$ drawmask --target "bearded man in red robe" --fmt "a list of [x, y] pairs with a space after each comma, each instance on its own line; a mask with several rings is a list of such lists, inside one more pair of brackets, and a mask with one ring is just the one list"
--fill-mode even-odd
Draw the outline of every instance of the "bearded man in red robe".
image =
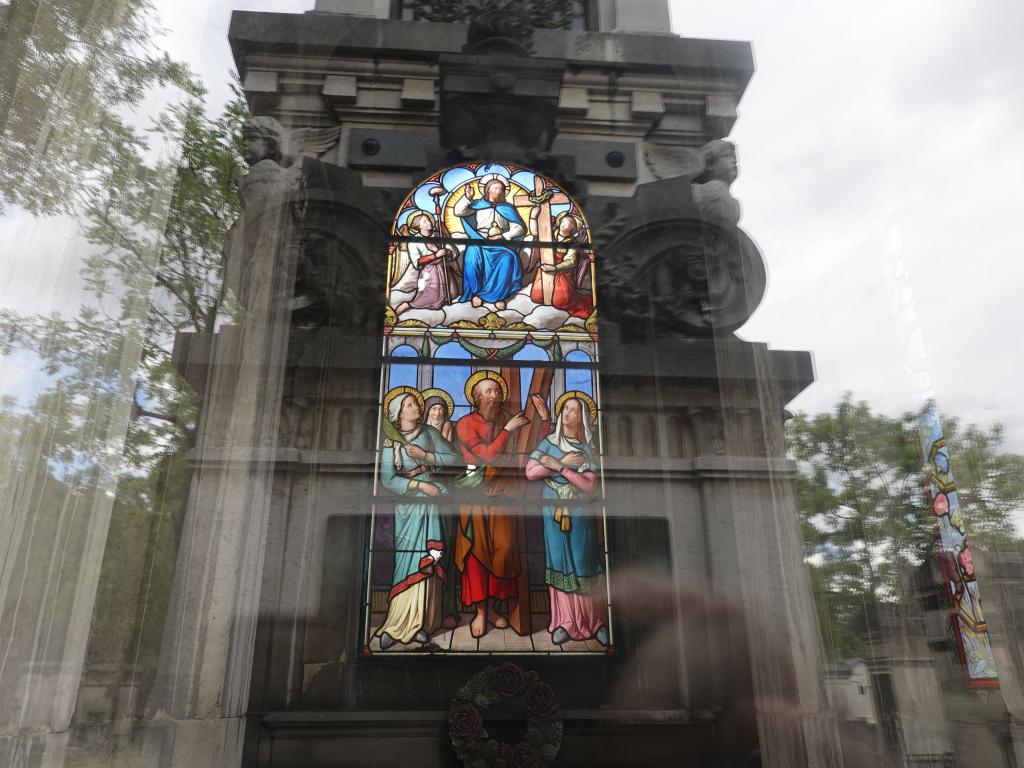
[[[498, 612], [496, 602], [517, 598], [517, 580], [523, 568], [521, 553], [525, 548], [524, 518], [507, 504], [461, 504], [454, 560], [462, 576], [462, 603], [477, 610], [470, 627], [473, 638], [483, 637], [490, 623], [502, 630], [509, 626], [507, 619]], [[501, 409], [507, 394], [507, 383], [493, 371], [482, 371], [473, 375], [467, 383], [467, 393], [476, 410], [456, 422], [456, 431], [464, 458], [473, 469], [470, 474], [476, 484], [477, 492], [486, 497], [522, 498], [523, 474], [520, 466], [526, 459], [517, 455], [515, 434], [531, 423], [523, 411], [509, 418]], [[531, 401], [542, 421], [541, 436], [549, 431], [550, 416], [543, 398], [533, 394]]]

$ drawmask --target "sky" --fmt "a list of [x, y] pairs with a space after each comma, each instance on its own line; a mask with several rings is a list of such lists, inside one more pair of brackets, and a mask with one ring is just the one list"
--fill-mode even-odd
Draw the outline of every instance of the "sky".
[[[1024, 156], [1024, 102], [1018, 94], [1024, 74], [1018, 31], [1024, 27], [1024, 5], [1004, 0], [981, 0], [967, 4], [907, 0], [840, 4], [790, 0], [787, 4], [726, 0], [714, 3], [672, 2], [673, 29], [682, 36], [750, 40], [758, 67], [743, 99], [731, 138], [738, 146], [741, 172], [733, 191], [743, 205], [743, 225], [763, 250], [770, 281], [764, 302], [739, 334], [781, 349], [807, 349], [814, 353], [817, 381], [793, 403], [794, 408], [815, 411], [827, 408], [846, 390], [887, 412], [899, 412], [931, 393], [945, 412], [980, 424], [1005, 423], [1008, 449], [1024, 451], [1024, 417], [1017, 398], [1022, 372], [1024, 324], [1017, 303], [1024, 272], [1021, 250]], [[908, 365], [931, 376], [924, 385], [908, 376]]]
[[[781, 349], [811, 350], [818, 380], [791, 404], [793, 409], [825, 410], [847, 390], [884, 412], [897, 413], [932, 395], [947, 414], [986, 425], [1001, 421], [1007, 428], [1007, 449], [1024, 451], [1024, 415], [1015, 398], [1024, 367], [1021, 351], [1024, 323], [1016, 304], [1024, 270], [1020, 247], [1024, 142], [1024, 102], [1017, 94], [1024, 79], [1024, 61], [1015, 38], [1024, 25], [1024, 5], [1010, 0], [976, 0], [970, 4], [909, 0], [841, 4], [794, 0], [783, 4], [738, 0], [670, 3], [676, 35], [752, 41], [757, 70], [742, 100], [731, 139], [737, 143], [742, 171], [733, 191], [743, 204], [743, 226], [759, 245], [767, 263], [769, 284], [765, 299], [739, 335]], [[301, 12], [311, 9], [312, 0], [156, 0], [170, 55], [188, 61], [209, 87], [211, 109], [226, 99], [228, 72], [233, 67], [226, 33], [232, 9]], [[72, 288], [53, 290], [75, 258], [74, 232], [60, 227], [43, 229], [15, 213], [4, 223], [6, 242], [25, 242], [8, 264], [0, 306], [68, 306]], [[929, 378], [910, 377], [908, 366]]]

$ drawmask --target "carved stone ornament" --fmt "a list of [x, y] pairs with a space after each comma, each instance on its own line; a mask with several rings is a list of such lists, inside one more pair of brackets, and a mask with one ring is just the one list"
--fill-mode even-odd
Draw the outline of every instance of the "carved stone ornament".
[[486, 44], [477, 54], [460, 54], [441, 57], [441, 138], [443, 147], [459, 149], [460, 159], [497, 162], [516, 162], [536, 167], [538, 158], [549, 150], [557, 132], [557, 106], [565, 63], [510, 55]]
[[243, 208], [261, 205], [283, 192], [298, 189], [301, 182], [301, 165], [296, 162], [303, 157], [319, 157], [336, 144], [341, 134], [341, 126], [325, 128], [303, 128], [287, 132], [277, 120], [270, 116], [254, 116], [244, 121], [241, 130], [244, 147], [243, 158], [250, 167], [249, 171], [239, 182], [240, 201]]
[[519, 0], [484, 0], [477, 15], [471, 21], [465, 49], [466, 53], [473, 53], [503, 51], [511, 54], [528, 55], [533, 46], [533, 34], [534, 28], [524, 3]]
[[668, 336], [706, 336], [716, 331], [737, 330], [751, 315], [763, 297], [766, 285], [765, 264], [755, 244], [739, 226], [740, 206], [729, 190], [737, 175], [736, 146], [723, 140], [714, 140], [693, 155], [701, 157], [697, 176], [679, 176], [638, 186], [634, 199], [595, 235], [594, 242], [603, 257], [601, 273], [606, 281], [601, 293], [609, 298], [604, 319], [620, 325], [622, 339], [631, 340]]
[[558, 29], [569, 28], [572, 18], [572, 4], [570, 0], [414, 0], [413, 5], [415, 19], [436, 22], [452, 22], [473, 21], [487, 13], [506, 12], [524, 18], [531, 27]]
[[738, 164], [735, 144], [718, 138], [703, 146], [700, 153], [703, 160], [704, 171], [694, 179], [693, 196], [703, 220], [720, 227], [729, 228], [737, 226], [741, 215], [740, 203], [731, 194], [731, 187], [738, 175]]
[[[527, 672], [515, 664], [506, 663], [496, 667], [488, 667], [473, 677], [458, 692], [449, 710], [449, 734], [457, 756], [467, 768], [545, 768], [553, 763], [561, 746], [563, 727], [559, 705], [551, 688], [534, 672]], [[520, 698], [524, 698], [526, 721], [526, 740], [512, 745], [491, 738], [485, 727], [483, 713], [492, 706]]]
[[[272, 247], [285, 255], [288, 270], [294, 270], [301, 281], [301, 266], [305, 259], [301, 239], [300, 223], [304, 215], [303, 194], [304, 179], [302, 158], [320, 156], [336, 143], [340, 135], [340, 126], [328, 128], [304, 128], [287, 132], [276, 118], [268, 116], [254, 116], [242, 123], [243, 158], [250, 167], [248, 173], [239, 180], [239, 198], [243, 213], [231, 227], [226, 245], [225, 283], [241, 306], [247, 307], [252, 288], [254, 255], [262, 248]], [[281, 301], [293, 300], [290, 295], [280, 297]]]
[[690, 147], [658, 143], [649, 139], [645, 139], [642, 144], [644, 161], [653, 177], [660, 180], [684, 176], [692, 178], [697, 176], [704, 172], [705, 168], [704, 161], [700, 151]]
[[716, 456], [725, 454], [725, 437], [723, 415], [720, 410], [708, 408], [695, 408], [690, 413], [690, 421], [693, 426], [697, 443], [698, 453], [703, 456]]
[[608, 298], [605, 306], [616, 308], [617, 316], [611, 319], [622, 327], [623, 338], [646, 337], [649, 328], [655, 336], [705, 336], [716, 330], [730, 331], [740, 327], [751, 315], [763, 296], [766, 280], [763, 262], [755, 245], [743, 231], [737, 228], [729, 230], [696, 220], [679, 218], [650, 222], [625, 231], [608, 246], [601, 268], [606, 283], [601, 292]]

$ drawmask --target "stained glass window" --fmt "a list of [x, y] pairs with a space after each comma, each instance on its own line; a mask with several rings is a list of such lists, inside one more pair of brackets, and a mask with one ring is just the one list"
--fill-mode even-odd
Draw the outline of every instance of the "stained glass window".
[[368, 559], [364, 642], [366, 653], [607, 654], [613, 648], [603, 490], [595, 280], [589, 223], [578, 205], [554, 181], [514, 165], [463, 164], [433, 175], [410, 192], [396, 218], [386, 259], [387, 295], [374, 505]]

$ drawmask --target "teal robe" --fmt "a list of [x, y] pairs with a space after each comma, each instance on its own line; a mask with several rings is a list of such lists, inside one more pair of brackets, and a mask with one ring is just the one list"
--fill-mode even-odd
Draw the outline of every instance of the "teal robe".
[[396, 472], [393, 446], [386, 444], [381, 457], [381, 483], [390, 491], [404, 498], [395, 505], [395, 563], [393, 585], [389, 595], [389, 600], [435, 572], [444, 580], [448, 577], [441, 567], [434, 568], [428, 551], [432, 549], [446, 551], [450, 545], [445, 541], [439, 506], [424, 491], [409, 488], [415, 481], [431, 483], [447, 494], [447, 489], [437, 481], [435, 467], [456, 465], [462, 462], [452, 447], [434, 427], [424, 425], [409, 442], [434, 455], [434, 460], [427, 470], [411, 478], [403, 476], [419, 467], [421, 463], [410, 458], [404, 446], [399, 447], [402, 469]]
[[[589, 593], [604, 570], [598, 518], [594, 511], [580, 504], [589, 499], [590, 495], [572, 487], [562, 475], [555, 474], [543, 482], [543, 527], [545, 547], [545, 581], [547, 585], [566, 593]], [[566, 454], [551, 439], [545, 438], [531, 454], [531, 458], [538, 461], [545, 454], [561, 460]], [[571, 530], [566, 533], [555, 519], [559, 506], [567, 509], [572, 521]], [[575, 443], [590, 465], [595, 465], [596, 461], [591, 447], [582, 443]], [[562, 489], [566, 496], [561, 496], [556, 488]]]

